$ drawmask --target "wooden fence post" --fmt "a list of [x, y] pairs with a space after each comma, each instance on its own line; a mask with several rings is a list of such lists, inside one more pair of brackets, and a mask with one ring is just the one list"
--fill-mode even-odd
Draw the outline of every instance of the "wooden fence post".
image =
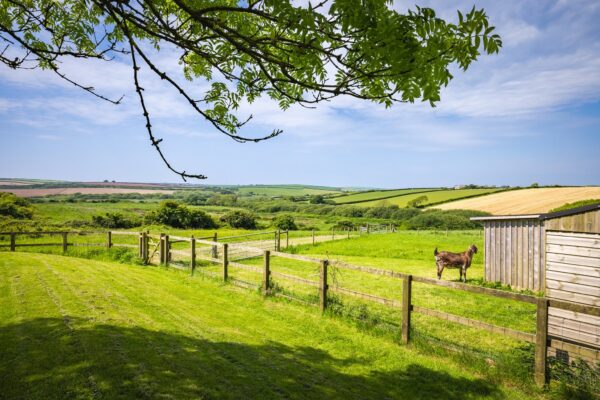
[[410, 328], [411, 310], [412, 306], [411, 302], [412, 280], [412, 275], [407, 275], [403, 280], [402, 308], [402, 327], [401, 331], [402, 341], [403, 344], [408, 344], [410, 337]]
[[350, 237], [351, 228], [349, 226], [347, 229], [348, 233], [347, 231], [347, 238], [351, 238]]
[[313, 228], [312, 233], [312, 243], [314, 246], [315, 242], [315, 231]]
[[263, 294], [266, 295], [268, 294], [270, 287], [270, 251], [265, 249], [264, 254], [264, 263], [263, 284]]
[[163, 233], [160, 234], [159, 245], [159, 263], [162, 264], [164, 263], [165, 256], [164, 258], [165, 250], [165, 243], [164, 238], [165, 234]]
[[62, 248], [63, 252], [65, 252], [67, 251], [68, 241], [67, 243], [68, 238], [67, 237], [68, 233], [67, 232], [63, 232], [62, 235]]
[[276, 243], [275, 250], [279, 252], [280, 250], [280, 244], [281, 234], [280, 230], [277, 230], [276, 235]]
[[149, 262], [149, 238], [147, 232], [142, 232], [142, 258], [145, 265]]
[[223, 247], [223, 280], [226, 281], [228, 280], [228, 244], [224, 242]]
[[107, 233], [107, 240], [106, 247], [110, 249], [112, 246], [112, 233], [113, 232], [109, 231]]
[[535, 382], [537, 386], [541, 387], [545, 385], [546, 381], [546, 370], [547, 348], [548, 324], [548, 298], [537, 298], [537, 305], [536, 341], [535, 354]]
[[336, 239], [335, 238], [335, 228], [332, 227], [332, 240]]
[[[211, 257], [215, 259], [218, 258], [218, 249], [216, 245], [213, 245], [211, 251]], [[213, 236], [213, 242], [217, 242], [218, 240], [217, 232], [215, 232]]]
[[16, 245], [16, 234], [14, 233], [10, 233], [10, 251], [13, 252], [15, 251]]
[[321, 312], [325, 312], [327, 305], [327, 291], [328, 287], [327, 280], [328, 260], [321, 260], [320, 273], [319, 292], [320, 308]]
[[143, 259], [143, 234], [144, 233], [140, 232], [138, 238], [138, 257], [141, 259]]
[[193, 276], [195, 272], [196, 264], [196, 240], [192, 234], [191, 241], [191, 258], [190, 263], [191, 275]]
[[169, 265], [170, 257], [170, 250], [169, 235], [165, 235], [164, 238], [164, 262], [165, 266], [168, 266]]
[[286, 250], [289, 246], [289, 230], [286, 230]]

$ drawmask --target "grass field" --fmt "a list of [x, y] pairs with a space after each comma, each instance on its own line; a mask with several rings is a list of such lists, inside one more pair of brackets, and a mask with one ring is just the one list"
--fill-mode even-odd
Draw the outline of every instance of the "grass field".
[[543, 213], [567, 203], [583, 200], [592, 199], [600, 199], [600, 186], [592, 187], [573, 187], [551, 188], [536, 188], [511, 191], [470, 199], [461, 200], [443, 204], [435, 207], [436, 208], [447, 210], [454, 209], [467, 209], [485, 211], [497, 215], [503, 215], [535, 213]]
[[429, 353], [414, 346], [400, 346], [388, 337], [369, 334], [344, 320], [321, 315], [316, 309], [273, 299], [264, 300], [256, 293], [220, 284], [213, 280], [155, 267], [142, 267], [57, 256], [21, 253], [12, 254], [2, 253], [0, 259], [0, 339], [3, 349], [0, 353], [0, 397], [8, 399], [186, 398], [221, 399], [257, 398], [340, 399], [484, 399], [540, 398], [536, 393], [490, 378], [490, 369], [480, 369]]
[[384, 199], [397, 196], [402, 196], [413, 193], [426, 192], [432, 191], [438, 189], [426, 188], [415, 189], [407, 189], [389, 190], [371, 191], [356, 193], [338, 197], [331, 199], [337, 204], [347, 204], [365, 202], [367, 201]]
[[427, 196], [427, 201], [422, 204], [423, 205], [433, 204], [466, 197], [485, 195], [504, 189], [451, 189], [447, 190], [442, 190], [423, 193], [404, 195], [383, 200], [375, 200], [358, 203], [357, 206], [370, 207], [375, 206], [384, 202], [387, 204], [392, 204], [397, 205], [402, 208], [407, 206], [410, 201], [421, 196]]
[[244, 195], [245, 194], [250, 194], [268, 196], [292, 196], [315, 195], [325, 195], [329, 194], [342, 193], [341, 189], [337, 188], [317, 186], [293, 185], [253, 185], [251, 186], [243, 186], [235, 187], [237, 193]]

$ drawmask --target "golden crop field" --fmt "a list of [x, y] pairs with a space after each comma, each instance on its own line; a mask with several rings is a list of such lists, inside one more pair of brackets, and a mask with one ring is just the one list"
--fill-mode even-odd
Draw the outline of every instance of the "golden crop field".
[[544, 213], [549, 211], [566, 203], [571, 203], [577, 201], [591, 199], [600, 199], [600, 186], [593, 187], [572, 187], [550, 188], [537, 188], [516, 190], [498, 193], [470, 199], [460, 200], [439, 205], [433, 208], [446, 210], [455, 209], [467, 209], [484, 211], [497, 215], [505, 215], [539, 213]]

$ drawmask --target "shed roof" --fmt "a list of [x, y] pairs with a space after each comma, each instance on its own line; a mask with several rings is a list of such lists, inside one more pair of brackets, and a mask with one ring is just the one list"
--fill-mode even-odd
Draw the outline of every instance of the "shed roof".
[[469, 220], [476, 221], [506, 220], [526, 219], [535, 220], [545, 220], [563, 217], [587, 212], [592, 211], [600, 210], [600, 203], [596, 203], [594, 204], [588, 205], [551, 213], [536, 214], [514, 215], [494, 216], [472, 217]]

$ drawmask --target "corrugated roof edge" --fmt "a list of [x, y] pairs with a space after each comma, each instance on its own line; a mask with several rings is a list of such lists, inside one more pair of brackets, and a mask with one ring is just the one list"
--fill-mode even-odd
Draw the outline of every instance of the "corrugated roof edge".
[[495, 216], [473, 217], [469, 218], [472, 221], [506, 220], [525, 219], [534, 219], [545, 220], [563, 217], [596, 210], [600, 210], [600, 203], [596, 203], [571, 209], [551, 213], [539, 214], [513, 215]]

